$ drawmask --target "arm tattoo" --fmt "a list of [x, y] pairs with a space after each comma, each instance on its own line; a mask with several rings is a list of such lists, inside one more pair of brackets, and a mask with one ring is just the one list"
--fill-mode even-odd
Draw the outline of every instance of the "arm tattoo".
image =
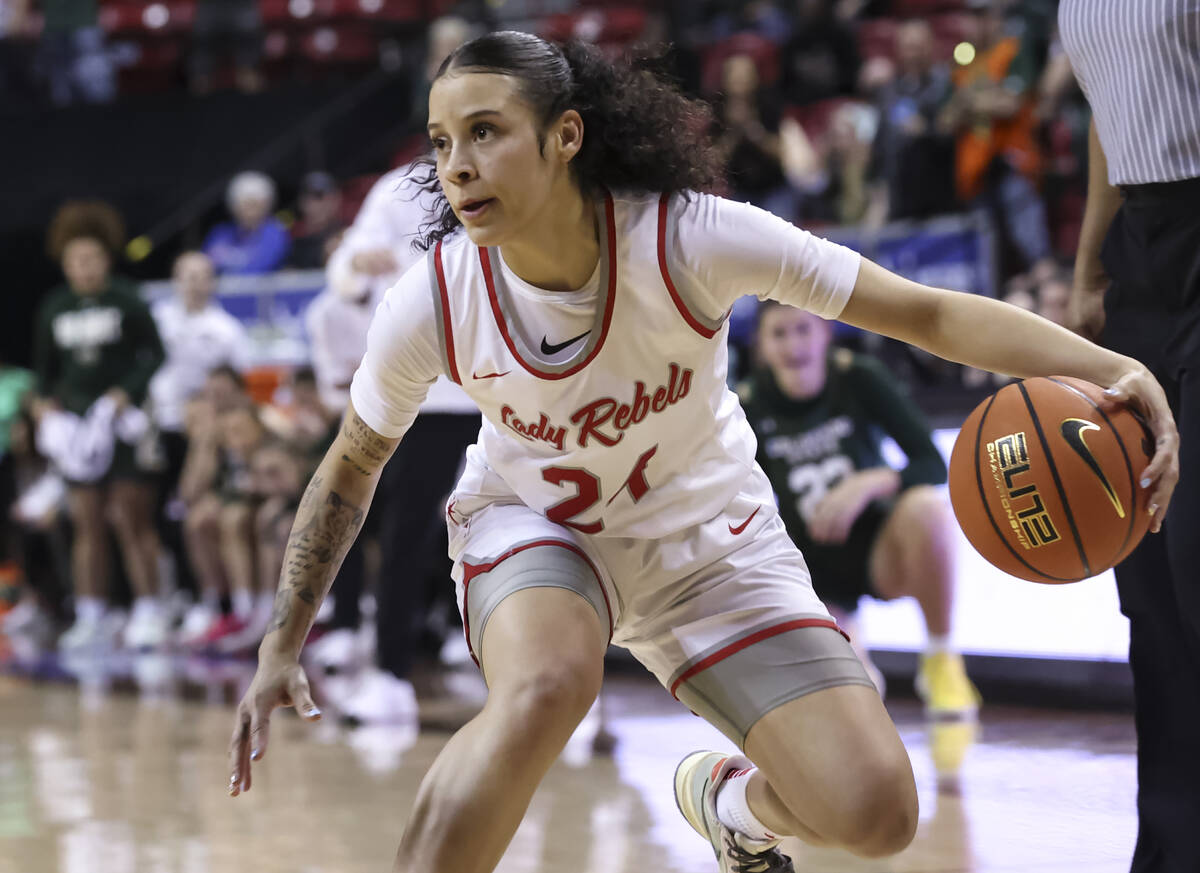
[[309, 613], [314, 613], [319, 598], [325, 596], [336, 568], [351, 545], [361, 526], [365, 510], [348, 502], [337, 491], [324, 491], [324, 499], [319, 503], [324, 482], [318, 474], [313, 479], [305, 493], [298, 510], [295, 524], [287, 544], [280, 587], [275, 602], [268, 633], [284, 627], [292, 616], [297, 599], [307, 605]]
[[372, 475], [370, 471], [366, 469], [352, 459], [346, 454], [341, 454], [341, 460], [349, 465], [356, 472], [363, 476], [368, 476]]
[[381, 437], [372, 430], [357, 416], [351, 416], [344, 421], [341, 432], [342, 437], [346, 439], [356, 451], [368, 460], [377, 465], [382, 465], [387, 459], [389, 448], [389, 441]]

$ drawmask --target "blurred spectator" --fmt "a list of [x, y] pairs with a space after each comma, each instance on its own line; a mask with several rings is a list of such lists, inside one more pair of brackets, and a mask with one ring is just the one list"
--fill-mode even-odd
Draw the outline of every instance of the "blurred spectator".
[[98, 0], [43, 0], [42, 9], [44, 23], [38, 51], [38, 66], [47, 83], [50, 99], [58, 107], [75, 103], [107, 103], [116, 96], [116, 81], [113, 61], [105, 44], [105, 36], [98, 23]]
[[202, 390], [210, 372], [225, 364], [241, 372], [249, 366], [249, 340], [244, 325], [212, 300], [217, 283], [212, 259], [200, 251], [186, 251], [176, 259], [172, 275], [176, 296], [156, 304], [152, 310], [166, 353], [166, 361], [151, 381], [150, 392], [155, 420], [162, 432], [182, 438], [187, 403]]
[[1071, 281], [1069, 277], [1057, 269], [1053, 274], [1042, 280], [1037, 287], [1037, 313], [1047, 319], [1061, 325], [1067, 325], [1067, 310], [1071, 292]]
[[[971, 0], [971, 40], [975, 52], [971, 62], [958, 67], [953, 74], [956, 90], [940, 116], [943, 129], [957, 134], [956, 186], [959, 199], [989, 211], [1020, 259], [1017, 268], [1027, 269], [1050, 255], [1050, 242], [1044, 205], [1036, 187], [1042, 171], [1042, 158], [1036, 138], [1035, 104], [1032, 95], [1038, 67], [1032, 52], [1018, 37], [1006, 35], [1003, 3]], [[1011, 263], [1006, 273], [1016, 271]]]
[[69, 536], [65, 528], [66, 484], [36, 449], [34, 420], [28, 411], [22, 411], [4, 426], [3, 431], [8, 448], [0, 462], [0, 491], [4, 496], [5, 517], [1, 526], [4, 531], [3, 552], [19, 566], [20, 594], [17, 606], [3, 617], [0, 627], [6, 635], [20, 635], [43, 642], [49, 641], [55, 628], [65, 617], [66, 594], [69, 587]]
[[10, 436], [10, 426], [15, 422], [30, 398], [34, 387], [34, 375], [32, 371], [14, 366], [0, 365], [0, 458], [8, 451]]
[[[377, 587], [375, 665], [339, 705], [344, 714], [362, 723], [411, 722], [417, 715], [415, 693], [408, 677], [426, 624], [429, 601], [446, 590], [449, 568], [444, 546], [444, 499], [452, 488], [466, 447], [476, 439], [481, 420], [476, 406], [459, 387], [440, 377], [432, 386], [416, 420], [384, 470], [367, 524], [378, 524], [385, 576]], [[313, 348], [313, 362], [323, 397], [346, 404], [352, 375], [365, 349], [369, 314], [399, 275], [423, 257], [412, 245], [431, 214], [432, 197], [425, 188], [429, 167], [410, 165], [388, 173], [376, 182], [327, 267], [329, 289], [315, 302], [307, 317]], [[312, 647], [313, 658], [325, 670], [345, 669], [357, 660], [357, 629], [361, 620], [358, 607], [364, 580], [361, 546], [355, 544], [334, 583], [335, 610], [331, 632]], [[437, 591], [431, 591], [430, 579], [438, 580]], [[450, 634], [451, 640], [462, 641], [462, 634]]]
[[724, 60], [720, 93], [715, 102], [718, 146], [726, 157], [726, 169], [732, 198], [749, 202], [789, 219], [795, 214], [795, 198], [784, 174], [779, 133], [782, 105], [777, 93], [761, 86], [758, 70], [752, 57], [746, 54], [734, 54]]
[[165, 641], [169, 617], [157, 599], [159, 542], [153, 519], [154, 485], [135, 447], [146, 424], [136, 407], [144, 401], [151, 376], [164, 360], [164, 351], [151, 313], [128, 282], [112, 276], [112, 264], [124, 241], [123, 221], [113, 208], [100, 202], [78, 202], [65, 205], [54, 217], [48, 233], [48, 251], [61, 265], [67, 282], [52, 291], [41, 306], [35, 333], [35, 356], [38, 387], [38, 442], [68, 479], [70, 512], [73, 525], [72, 566], [76, 622], [59, 642], [64, 649], [81, 648], [114, 640], [119, 617], [108, 614], [109, 524], [116, 535], [127, 574], [136, 596], [133, 615], [123, 635], [131, 648], [154, 647]]
[[889, 219], [922, 218], [954, 210], [956, 204], [953, 173], [953, 140], [937, 128], [937, 117], [953, 93], [948, 65], [935, 61], [933, 32], [925, 21], [917, 19], [903, 22], [896, 31], [896, 69], [894, 79], [880, 90], [876, 98], [879, 115], [879, 126], [874, 139], [872, 176], [879, 179], [878, 197], [873, 204], [874, 225]]
[[30, 0], [0, 0], [0, 100], [9, 107], [20, 98], [32, 99], [38, 90], [34, 78], [34, 71], [37, 48], [34, 38], [33, 18], [30, 14]]
[[317, 463], [332, 440], [340, 409], [329, 410], [321, 400], [313, 368], [300, 366], [291, 374], [288, 385], [278, 393], [275, 402], [260, 409], [260, 416], [264, 426], [276, 437]]
[[800, 124], [790, 123], [783, 128], [786, 162], [789, 177], [800, 192], [797, 219], [807, 223], [853, 224], [863, 219], [868, 207], [868, 174], [871, 156], [871, 144], [877, 127], [877, 111], [872, 107], [858, 103], [845, 103], [837, 108], [831, 118], [824, 143], [812, 143]]
[[292, 246], [287, 265], [300, 269], [322, 269], [336, 245], [344, 226], [341, 217], [342, 196], [336, 181], [329, 173], [317, 171], [306, 175], [302, 181], [299, 198], [300, 220], [292, 230]]
[[[269, 438], [254, 406], [243, 401], [217, 414], [216, 420], [202, 419], [191, 433], [190, 460], [194, 460], [187, 486], [191, 499], [185, 523], [188, 546], [203, 592], [200, 606], [186, 617], [179, 641], [185, 645], [233, 654], [248, 651], [258, 644], [270, 618], [274, 595], [274, 579], [264, 588], [255, 556], [256, 519], [259, 503], [252, 468], [254, 454]], [[232, 611], [222, 616], [217, 609], [221, 592], [228, 590]]]
[[192, 49], [189, 61], [189, 85], [193, 93], [203, 95], [213, 91], [220, 62], [226, 54], [231, 55], [235, 68], [235, 85], [243, 93], [252, 93], [262, 90], [264, 81], [258, 67], [262, 51], [263, 33], [260, 9], [256, 0], [197, 0], [192, 28]]
[[834, 15], [832, 0], [795, 0], [792, 17], [792, 34], [782, 51], [784, 93], [790, 103], [802, 105], [835, 96], [852, 94], [858, 77], [859, 57], [857, 45], [852, 27]]
[[183, 507], [176, 496], [187, 453], [185, 422], [187, 404], [202, 391], [209, 373], [219, 366], [228, 365], [242, 372], [249, 364], [249, 339], [242, 324], [213, 301], [216, 274], [211, 259], [200, 251], [188, 251], [177, 257], [173, 269], [175, 295], [151, 308], [166, 351], [166, 361], [151, 381], [149, 390], [153, 418], [158, 428], [164, 456], [164, 469], [159, 520], [164, 542], [175, 559], [177, 581], [182, 588], [195, 589], [185, 551], [182, 532]]
[[271, 213], [276, 197], [275, 183], [263, 173], [248, 171], [240, 173], [232, 179], [227, 190], [227, 206], [235, 221], [218, 224], [210, 231], [203, 246], [204, 252], [211, 257], [218, 273], [225, 274], [259, 274], [272, 272], [283, 264], [290, 246], [290, 240], [287, 230]]
[[176, 490], [183, 506], [185, 547], [189, 567], [197, 582], [197, 601], [186, 614], [178, 634], [179, 642], [187, 644], [197, 642], [220, 615], [220, 600], [227, 587], [217, 548], [203, 535], [196, 535], [190, 514], [211, 491], [221, 469], [217, 424], [219, 417], [233, 408], [251, 403], [241, 374], [231, 366], [221, 364], [208, 374], [201, 392], [187, 403], [185, 414], [186, 456]]
[[739, 33], [753, 33], [763, 37], [778, 45], [787, 41], [792, 32], [792, 23], [787, 14], [777, 3], [770, 0], [733, 0], [733, 2], [716, 3], [708, 21], [708, 39], [718, 41]]
[[255, 515], [255, 539], [259, 586], [264, 596], [275, 591], [278, 584], [288, 540], [305, 483], [311, 472], [311, 468], [294, 448], [278, 440], [267, 440], [254, 453], [250, 464], [256, 497], [260, 502]]

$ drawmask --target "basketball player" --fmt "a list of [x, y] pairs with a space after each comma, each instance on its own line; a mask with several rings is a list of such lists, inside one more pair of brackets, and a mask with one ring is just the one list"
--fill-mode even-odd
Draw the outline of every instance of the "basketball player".
[[[816, 592], [842, 627], [852, 626], [859, 599], [868, 593], [886, 600], [911, 595], [921, 605], [929, 637], [915, 683], [930, 716], [971, 716], [978, 710], [979, 695], [967, 678], [961, 655], [949, 648], [953, 582], [952, 521], [944, 498], [932, 487], [946, 482], [946, 466], [917, 407], [901, 393], [877, 361], [840, 348], [829, 354], [833, 325], [811, 313], [769, 300], [759, 306], [757, 344], [764, 365], [740, 390], [745, 411], [759, 442], [758, 459], [780, 501], [780, 515], [791, 538], [803, 554]], [[908, 459], [900, 472], [884, 464], [881, 439], [886, 435], [895, 440]], [[882, 693], [882, 678], [858, 638], [855, 648]]]
[[596, 696], [609, 640], [624, 644], [688, 707], [722, 729], [747, 755], [695, 752], [676, 770], [675, 797], [688, 822], [711, 843], [726, 873], [793, 869], [777, 849], [781, 834], [874, 857], [898, 852], [913, 839], [918, 801], [907, 755], [873, 685], [811, 586], [804, 560], [786, 535], [737, 397], [726, 388], [725, 314], [736, 297], [752, 291], [926, 348], [946, 358], [1025, 376], [1066, 373], [1101, 384], [1144, 408], [1162, 441], [1149, 469], [1158, 524], [1177, 476], [1175, 428], [1159, 386], [1138, 362], [1105, 350], [1027, 312], [981, 297], [937, 290], [909, 282], [755, 208], [694, 192], [714, 183], [718, 168], [700, 109], [653, 75], [614, 65], [586, 46], [557, 47], [529, 34], [500, 31], [466, 43], [445, 60], [431, 89], [428, 125], [443, 203], [427, 263], [411, 268], [388, 293], [375, 316], [340, 433], [306, 489], [288, 545], [274, 619], [261, 647], [257, 674], [238, 707], [231, 747], [231, 795], [250, 788], [251, 766], [267, 749], [269, 712], [282, 704], [319, 718], [298, 656], [313, 616], [368, 507], [379, 473], [439, 372], [462, 384], [484, 413], [483, 427], [446, 509], [455, 576], [467, 637], [490, 688], [484, 710], [449, 740], [422, 783], [394, 865], [402, 873], [481, 873], [495, 868], [539, 782]]

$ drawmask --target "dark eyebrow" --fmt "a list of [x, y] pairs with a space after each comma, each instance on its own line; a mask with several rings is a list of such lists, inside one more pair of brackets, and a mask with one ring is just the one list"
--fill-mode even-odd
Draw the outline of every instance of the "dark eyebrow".
[[[470, 113], [464, 117], [464, 120], [471, 121], [483, 116], [497, 116], [501, 115], [500, 110], [488, 109], [481, 109]], [[435, 122], [430, 122], [427, 126], [427, 131], [440, 126]]]

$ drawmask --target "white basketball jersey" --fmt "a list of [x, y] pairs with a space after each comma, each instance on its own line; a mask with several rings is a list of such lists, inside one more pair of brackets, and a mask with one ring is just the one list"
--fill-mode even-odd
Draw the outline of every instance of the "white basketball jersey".
[[727, 388], [727, 326], [697, 314], [667, 255], [674, 249], [674, 211], [684, 205], [681, 198], [650, 196], [616, 201], [609, 195], [598, 205], [601, 255], [599, 301], [587, 339], [566, 362], [551, 363], [532, 346], [512, 317], [513, 309], [498, 250], [478, 248], [464, 239], [437, 245], [429, 254], [430, 279], [439, 321], [439, 342], [447, 375], [464, 388], [485, 415], [479, 441], [468, 456], [500, 475], [525, 504], [555, 521], [589, 534], [629, 537], [659, 537], [711, 518], [735, 496], [754, 463], [756, 442], [735, 394]]

